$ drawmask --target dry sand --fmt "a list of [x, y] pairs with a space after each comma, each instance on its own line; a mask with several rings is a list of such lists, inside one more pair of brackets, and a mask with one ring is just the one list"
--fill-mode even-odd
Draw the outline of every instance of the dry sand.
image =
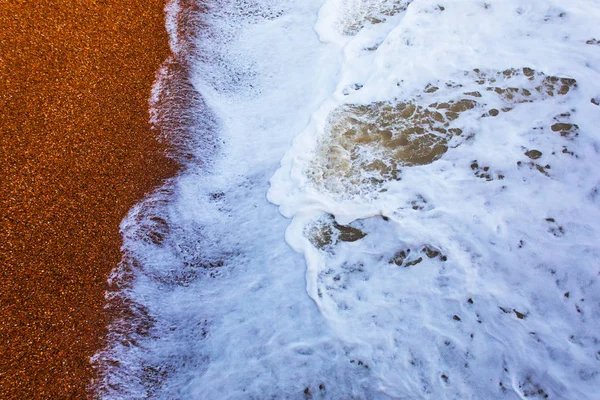
[[86, 388], [92, 375], [89, 359], [101, 345], [109, 317], [103, 309], [107, 275], [120, 259], [119, 223], [133, 204], [166, 177], [174, 174], [177, 167], [163, 156], [164, 148], [157, 143], [148, 123], [148, 99], [155, 72], [168, 53], [167, 39], [164, 27], [163, 0], [3, 0], [0, 4], [0, 399], [47, 398], [86, 398]]

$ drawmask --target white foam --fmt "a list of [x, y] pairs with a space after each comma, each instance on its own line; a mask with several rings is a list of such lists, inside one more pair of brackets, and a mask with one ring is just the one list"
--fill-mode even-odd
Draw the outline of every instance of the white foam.
[[[285, 236], [293, 248], [305, 254], [308, 266], [307, 289], [340, 338], [358, 345], [386, 395], [401, 397], [495, 398], [507, 393], [520, 396], [594, 397], [598, 387], [597, 346], [573, 345], [573, 337], [589, 337], [598, 328], [598, 313], [583, 310], [581, 304], [597, 304], [598, 223], [600, 219], [597, 201], [590, 198], [600, 176], [589, 168], [598, 161], [598, 110], [590, 101], [597, 91], [599, 53], [586, 42], [600, 33], [594, 21], [600, 9], [586, 1], [572, 3], [509, 1], [413, 2], [403, 14], [364, 29], [353, 36], [341, 35], [336, 25], [345, 9], [332, 0], [323, 7], [316, 26], [321, 38], [338, 46], [344, 55], [335, 92], [313, 116], [311, 123], [297, 138], [271, 181], [269, 197], [286, 217], [294, 218]], [[429, 165], [402, 168], [402, 180], [386, 182], [384, 192], [332, 192], [312, 181], [308, 172], [328, 134], [328, 116], [342, 105], [418, 100], [429, 83], [440, 87], [439, 97], [449, 92], [444, 83], [460, 84], [465, 92], [479, 89], [465, 72], [477, 69], [488, 72], [529, 67], [543, 73], [577, 79], [577, 92], [515, 105], [513, 110], [490, 120], [479, 117], [485, 110], [461, 116], [460, 121], [474, 136]], [[333, 215], [340, 224], [352, 224], [368, 234], [364, 239], [319, 250], [306, 237], [306, 227], [325, 213]], [[576, 138], [560, 135], [549, 128], [565, 114], [582, 129]], [[405, 269], [389, 262], [401, 249], [413, 249], [405, 264], [423, 257], [419, 264]], [[430, 244], [448, 256], [446, 263], [414, 252]], [[534, 148], [543, 152], [542, 158], [534, 164], [524, 153]], [[481, 103], [492, 109], [494, 103], [484, 91]], [[572, 291], [581, 292], [575, 305]], [[361, 90], [347, 90], [358, 83]], [[388, 221], [373, 216], [385, 215]]]
[[[599, 328], [598, 260], [600, 256], [600, 177], [599, 108], [589, 100], [600, 95], [598, 46], [585, 41], [600, 37], [600, 8], [592, 1], [461, 0], [457, 1], [332, 0], [246, 1], [212, 0], [187, 8], [175, 1], [167, 8], [171, 45], [184, 68], [188, 109], [154, 110], [155, 123], [180, 121], [183, 128], [174, 130], [186, 168], [165, 187], [134, 208], [123, 223], [125, 260], [113, 275], [113, 296], [128, 303], [131, 315], [113, 323], [109, 346], [94, 359], [103, 372], [97, 387], [105, 398], [363, 398], [522, 398], [527, 397], [594, 398], [598, 390]], [[488, 119], [480, 114], [508, 105], [504, 98], [482, 88], [475, 108], [456, 119], [465, 132], [452, 139], [448, 151], [432, 164], [402, 167], [402, 177], [349, 192], [327, 190], [307, 174], [328, 137], [331, 112], [346, 104], [415, 101], [427, 104], [455, 99], [478, 87], [472, 71], [476, 68], [490, 76], [508, 69], [532, 68], [540, 74], [577, 79], [577, 88], [564, 95], [535, 95], [531, 103], [511, 103], [512, 110]], [[152, 103], [161, 108], [160, 96], [180, 96], [159, 82]], [[565, 137], [550, 128], [555, 122], [579, 125]], [[176, 36], [182, 20], [196, 28], [194, 37]], [[543, 154], [534, 161], [523, 153], [535, 149]], [[433, 94], [423, 93], [429, 83], [440, 88]], [[524, 87], [532, 83], [523, 76], [515, 79]], [[324, 232], [319, 245], [311, 232]]]

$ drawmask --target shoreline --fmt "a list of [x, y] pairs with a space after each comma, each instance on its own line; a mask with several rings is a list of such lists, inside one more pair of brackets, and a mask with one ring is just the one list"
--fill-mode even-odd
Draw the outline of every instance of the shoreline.
[[89, 359], [102, 345], [110, 318], [104, 307], [108, 275], [121, 259], [119, 224], [133, 205], [177, 171], [177, 163], [165, 157], [166, 146], [158, 142], [149, 122], [148, 103], [156, 72], [170, 53], [165, 25], [162, 0], [148, 2], [119, 0], [108, 5], [94, 2], [79, 2], [67, 5], [57, 0], [28, 5], [12, 1], [0, 4], [0, 18], [3, 28], [0, 34], [0, 108], [0, 155], [3, 159], [0, 204], [0, 306], [0, 397], [5, 399], [30, 398], [85, 398], [87, 388], [94, 374]]

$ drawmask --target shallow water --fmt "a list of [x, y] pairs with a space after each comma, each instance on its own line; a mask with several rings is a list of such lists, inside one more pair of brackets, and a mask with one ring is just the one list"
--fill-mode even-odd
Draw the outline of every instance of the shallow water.
[[600, 7], [592, 1], [469, 1], [454, 2], [365, 0], [213, 1], [198, 3], [190, 0], [170, 3], [167, 20], [175, 56], [162, 67], [152, 98], [154, 121], [177, 146], [175, 156], [186, 163], [183, 172], [133, 210], [123, 223], [125, 261], [113, 274], [110, 305], [124, 316], [112, 325], [109, 345], [93, 361], [103, 371], [96, 387], [105, 398], [357, 398], [594, 398], [600, 386], [599, 290], [600, 228], [600, 138], [596, 128], [600, 123], [600, 55], [591, 39], [600, 38]]
[[[463, 83], [458, 84], [453, 81], [430, 83], [407, 102], [392, 101], [371, 103], [367, 105], [345, 104], [331, 112], [314, 159], [307, 172], [316, 185], [324, 190], [344, 195], [353, 194], [364, 194], [368, 189], [386, 191], [384, 183], [390, 180], [401, 180], [402, 168], [429, 164], [439, 159], [449, 149], [474, 138], [476, 128], [464, 133], [466, 119], [479, 120], [479, 126], [486, 123], [482, 119], [488, 117], [496, 117], [502, 113], [510, 111], [519, 104], [543, 101], [549, 97], [565, 96], [578, 85], [574, 79], [549, 76], [527, 67], [502, 71], [484, 71], [477, 69], [459, 74], [456, 79]], [[551, 130], [567, 132], [572, 128], [567, 124], [554, 124]], [[360, 90], [363, 85], [356, 84], [353, 90]], [[490, 101], [497, 108], [489, 108]]]

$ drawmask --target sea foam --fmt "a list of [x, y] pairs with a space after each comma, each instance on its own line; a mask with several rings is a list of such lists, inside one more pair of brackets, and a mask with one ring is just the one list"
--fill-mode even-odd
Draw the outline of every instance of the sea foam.
[[109, 303], [122, 316], [113, 323], [107, 347], [93, 359], [101, 374], [94, 387], [104, 398], [299, 398], [355, 399], [398, 398], [595, 398], [600, 386], [599, 290], [600, 230], [600, 136], [600, 54], [598, 50], [600, 7], [592, 0], [557, 1], [299, 0], [284, 1], [171, 1], [167, 20], [174, 56], [161, 68], [152, 98], [153, 122], [175, 146], [174, 156], [185, 164], [181, 173], [133, 209], [123, 223], [124, 260], [113, 274]]

